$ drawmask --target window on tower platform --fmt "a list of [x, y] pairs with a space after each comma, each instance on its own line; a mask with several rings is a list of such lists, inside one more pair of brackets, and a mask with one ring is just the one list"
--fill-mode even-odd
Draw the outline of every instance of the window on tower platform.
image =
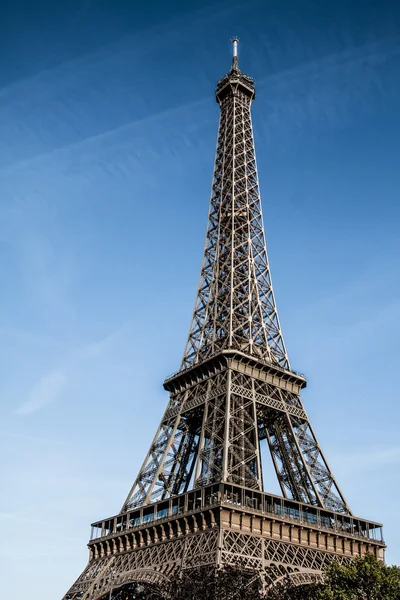
[[129, 521], [129, 525], [132, 529], [132, 527], [136, 527], [140, 525], [140, 511], [135, 511], [135, 512], [130, 514]]
[[158, 503], [156, 510], [157, 510], [156, 517], [158, 519], [160, 519], [168, 516], [169, 507], [169, 503], [168, 502], [164, 502], [159, 504]]
[[147, 523], [153, 521], [154, 519], [154, 506], [150, 506], [152, 507], [145, 508], [143, 511], [143, 517], [142, 521], [143, 523]]

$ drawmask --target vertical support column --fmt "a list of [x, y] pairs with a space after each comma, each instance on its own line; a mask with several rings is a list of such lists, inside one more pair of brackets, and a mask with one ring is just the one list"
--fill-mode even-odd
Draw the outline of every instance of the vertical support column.
[[258, 431], [257, 408], [256, 404], [255, 389], [255, 384], [253, 376], [251, 379], [252, 388], [253, 406], [253, 411], [255, 426], [255, 447], [256, 451], [257, 471], [257, 476], [259, 489], [263, 492], [263, 477], [261, 459], [260, 447]]
[[233, 95], [232, 102], [233, 117], [232, 122], [232, 163], [231, 167], [232, 171], [231, 178], [232, 176], [231, 189], [231, 228], [230, 232], [231, 240], [231, 256], [230, 263], [231, 261], [230, 292], [229, 326], [229, 340], [228, 347], [233, 347], [233, 326], [234, 308], [233, 303], [235, 283], [235, 214], [235, 169], [236, 165], [235, 146], [236, 141], [235, 138], [236, 114], [236, 100], [235, 95]]
[[208, 416], [209, 402], [210, 386], [211, 388], [213, 379], [210, 379], [207, 386], [207, 393], [204, 405], [202, 424], [201, 432], [199, 442], [196, 462], [194, 480], [196, 488], [196, 483], [199, 478], [201, 473], [202, 459], [203, 452], [205, 439], [205, 427], [207, 416]]
[[225, 483], [229, 481], [229, 459], [230, 437], [230, 412], [231, 408], [230, 404], [231, 390], [231, 384], [232, 372], [230, 366], [228, 366], [227, 377], [226, 405], [225, 418], [224, 446], [223, 453], [222, 479]]
[[218, 544], [217, 548], [216, 565], [218, 567], [220, 567], [222, 563], [222, 555], [224, 536], [224, 531], [221, 523], [218, 534]]

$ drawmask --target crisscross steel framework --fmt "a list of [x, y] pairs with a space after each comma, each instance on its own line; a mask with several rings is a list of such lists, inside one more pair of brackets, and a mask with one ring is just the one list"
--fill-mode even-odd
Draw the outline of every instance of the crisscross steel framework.
[[[156, 501], [187, 490], [189, 486], [228, 481], [261, 490], [263, 486], [260, 440], [267, 440], [283, 496], [346, 513], [350, 511], [323, 454], [300, 399], [299, 388], [305, 386], [305, 379], [298, 383], [296, 393], [287, 393], [280, 387], [278, 375], [275, 383], [266, 386], [262, 379], [227, 368], [214, 378], [211, 373], [202, 383], [172, 394], [170, 402], [142, 468], [122, 509]], [[233, 58], [232, 70], [217, 83], [216, 97], [220, 107], [220, 120], [204, 255], [193, 317], [179, 375], [222, 353], [235, 351], [285, 372], [292, 373], [280, 325], [272, 284], [265, 240], [250, 108], [255, 95], [253, 80], [240, 71], [237, 58]], [[271, 399], [267, 410], [264, 398]]]
[[241, 73], [236, 62], [228, 75], [219, 81], [216, 94], [220, 107], [220, 120], [204, 255], [194, 312], [187, 343], [182, 363], [182, 369], [192, 365], [223, 349], [234, 348], [288, 368], [289, 362], [280, 326], [272, 285], [265, 240], [250, 108], [254, 95], [254, 81]]
[[[255, 96], [253, 80], [239, 70], [236, 38], [232, 69], [217, 84], [216, 96], [221, 111], [204, 256], [191, 326], [180, 370], [163, 383], [170, 396], [170, 400], [141, 469], [118, 516], [93, 524], [99, 534], [90, 540], [90, 562], [63, 600], [117, 600], [141, 581], [155, 586], [181, 569], [239, 563], [263, 577], [266, 591], [280, 579], [289, 577], [296, 585], [320, 580], [323, 569], [335, 559], [343, 562], [372, 551], [383, 561], [385, 545], [382, 538], [374, 537], [381, 525], [371, 522], [364, 522], [353, 517], [326, 461], [300, 398], [300, 392], [306, 385], [305, 377], [291, 370], [280, 326], [271, 279], [265, 241], [250, 109]], [[283, 498], [263, 494], [264, 485], [260, 446], [263, 441], [268, 444]]]

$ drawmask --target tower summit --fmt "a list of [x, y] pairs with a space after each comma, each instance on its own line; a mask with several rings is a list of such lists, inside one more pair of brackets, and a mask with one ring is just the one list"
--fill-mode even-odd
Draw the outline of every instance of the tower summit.
[[[232, 65], [229, 72], [217, 83], [216, 98], [221, 110], [204, 254], [193, 315], [180, 369], [163, 383], [171, 397], [158, 429], [135, 482], [118, 514], [93, 523], [89, 548], [89, 563], [63, 600], [123, 600], [140, 583], [161, 584], [177, 571], [204, 565], [217, 567], [237, 563], [260, 574], [268, 588], [285, 576], [300, 584], [316, 581], [331, 560], [347, 561], [371, 551], [383, 561], [385, 547], [380, 524], [354, 517], [326, 461], [299, 395], [306, 386], [306, 378], [291, 369], [277, 312], [265, 240], [250, 108], [255, 96], [253, 79], [241, 72], [238, 60], [238, 39], [234, 37]], [[268, 494], [269, 483], [263, 476], [261, 445], [269, 448], [282, 496]]]
[[233, 52], [232, 69], [236, 68], [237, 70], [238, 68], [238, 48], [239, 38], [237, 37], [233, 37], [235, 38], [232, 38], [231, 42], [233, 45]]

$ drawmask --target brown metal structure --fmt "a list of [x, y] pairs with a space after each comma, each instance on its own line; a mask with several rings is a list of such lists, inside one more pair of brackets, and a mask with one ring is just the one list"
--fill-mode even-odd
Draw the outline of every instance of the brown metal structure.
[[[380, 524], [354, 517], [330, 470], [301, 401], [300, 392], [306, 385], [305, 377], [291, 369], [282, 334], [275, 302], [265, 242], [250, 109], [255, 93], [253, 80], [239, 70], [237, 52], [237, 39], [233, 39], [234, 53], [231, 70], [217, 84], [216, 96], [221, 113], [204, 256], [192, 322], [180, 370], [163, 383], [171, 399], [140, 471], [119, 515], [92, 524], [89, 564], [63, 600], [95, 600], [119, 597], [120, 590], [145, 582], [157, 585], [179, 570], [206, 564], [214, 566], [239, 563], [263, 576], [266, 589], [283, 577], [290, 576], [295, 583], [307, 583], [319, 578], [324, 567], [334, 559], [347, 560], [370, 551], [383, 560], [385, 547]], [[282, 493], [280, 498], [264, 492], [260, 446], [264, 441], [268, 445]]]

